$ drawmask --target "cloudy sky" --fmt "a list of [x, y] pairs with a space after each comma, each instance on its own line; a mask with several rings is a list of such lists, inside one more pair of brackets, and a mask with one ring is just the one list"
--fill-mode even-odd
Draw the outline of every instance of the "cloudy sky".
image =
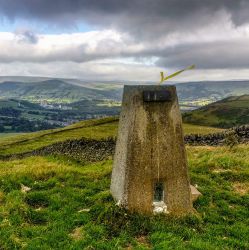
[[130, 1], [118, 0], [0, 0], [0, 75], [43, 76], [76, 78], [96, 80], [114, 80], [159, 81], [159, 71], [170, 73], [195, 63], [198, 69], [181, 74], [176, 80], [181, 81], [223, 80], [236, 79], [249, 79], [249, 0], [134, 0]]

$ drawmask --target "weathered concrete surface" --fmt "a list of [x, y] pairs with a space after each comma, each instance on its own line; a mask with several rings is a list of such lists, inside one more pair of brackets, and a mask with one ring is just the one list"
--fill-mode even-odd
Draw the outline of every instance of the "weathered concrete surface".
[[[145, 213], [153, 213], [154, 189], [155, 182], [163, 182], [164, 191], [163, 200], [167, 207], [167, 211], [171, 214], [180, 215], [189, 213], [193, 211], [192, 204], [185, 149], [182, 128], [182, 122], [177, 99], [176, 90], [174, 86], [153, 86], [125, 86], [123, 96], [122, 109], [120, 117], [118, 135], [114, 159], [114, 163], [112, 175], [111, 190], [112, 195], [119, 203], [130, 210]], [[171, 97], [171, 101], [157, 102], [144, 102], [143, 97], [143, 91], [168, 91]]]

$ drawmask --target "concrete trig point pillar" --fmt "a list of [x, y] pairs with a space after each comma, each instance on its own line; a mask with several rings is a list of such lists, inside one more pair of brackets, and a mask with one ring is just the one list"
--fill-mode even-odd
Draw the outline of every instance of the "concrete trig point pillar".
[[159, 211], [177, 215], [187, 214], [193, 211], [192, 205], [190, 185], [189, 181], [181, 118], [175, 86], [140, 85], [142, 86], [124, 86], [123, 101], [119, 124], [119, 128], [113, 167], [111, 187], [111, 192], [116, 201], [121, 205], [132, 211], [136, 211], [142, 213], [151, 213]]

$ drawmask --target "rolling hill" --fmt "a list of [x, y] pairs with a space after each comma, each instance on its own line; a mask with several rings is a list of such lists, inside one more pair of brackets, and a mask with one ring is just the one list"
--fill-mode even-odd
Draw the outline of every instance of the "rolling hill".
[[[106, 118], [106, 119], [86, 121], [61, 129], [38, 132], [6, 139], [0, 143], [0, 155], [23, 153], [46, 146], [57, 145], [62, 142], [65, 150], [70, 154], [23, 155], [20, 159], [10, 159], [0, 160], [0, 245], [2, 249], [106, 249], [215, 249], [219, 250], [228, 249], [248, 249], [249, 199], [249, 167], [249, 145], [240, 145], [234, 150], [230, 150], [226, 147], [203, 147], [188, 146], [187, 150], [190, 180], [192, 184], [197, 186], [203, 195], [194, 204], [197, 213], [183, 218], [173, 218], [167, 215], [155, 216], [147, 216], [132, 213], [116, 206], [109, 191], [112, 168], [112, 157], [113, 151], [102, 147], [108, 137], [116, 135], [117, 123], [117, 118]], [[92, 156], [80, 160], [77, 154], [67, 149], [71, 145]], [[191, 125], [186, 125], [185, 132], [193, 133], [199, 129], [203, 132], [205, 128]], [[101, 159], [98, 155], [107, 152], [107, 157]], [[212, 128], [207, 128], [206, 132], [217, 131]], [[87, 147], [81, 139], [86, 138]]]
[[[95, 82], [72, 79], [58, 79], [35, 77], [17, 77], [0, 77], [0, 96], [1, 94], [0, 109], [1, 113], [0, 128], [0, 132], [25, 132], [64, 126], [81, 120], [115, 115], [119, 114], [122, 91], [122, 83], [112, 82]], [[226, 127], [248, 123], [248, 114], [245, 107], [232, 108], [232, 103], [229, 98], [224, 103], [222, 101], [207, 108], [202, 106], [230, 96], [235, 96], [247, 93], [249, 94], [249, 81], [225, 81], [223, 82], [200, 82], [176, 84], [181, 109], [187, 111], [196, 109], [199, 107], [204, 107], [196, 112], [184, 114], [184, 120], [188, 123], [228, 128]], [[44, 109], [33, 103], [42, 103], [47, 102], [51, 107]], [[6, 106], [6, 98], [10, 100], [10, 108]], [[135, 82], [129, 82], [126, 84], [139, 84]], [[59, 104], [62, 104], [63, 108], [59, 110]], [[21, 107], [18, 103], [22, 102]]]
[[226, 98], [224, 97], [233, 96], [238, 96], [246, 94], [249, 94], [249, 81], [234, 81], [230, 80], [232, 81], [215, 81], [191, 82], [176, 84], [179, 97], [182, 100], [188, 100], [196, 99], [209, 98], [213, 100], [220, 100]]
[[249, 95], [243, 95], [241, 96], [232, 96], [200, 108], [196, 110], [189, 112], [183, 114], [183, 118], [184, 122], [194, 124], [217, 127], [226, 128], [232, 127], [238, 125], [249, 124]]
[[[142, 84], [139, 82], [121, 82], [123, 81], [115, 82], [105, 82], [85, 81], [78, 79], [61, 79], [34, 77], [0, 77], [0, 93], [2, 98], [11, 98], [28, 100], [32, 102], [38, 102], [41, 100], [45, 100], [56, 103], [74, 102], [84, 100], [104, 100], [112, 100], [121, 101], [122, 93], [122, 88], [124, 84]], [[182, 107], [186, 106], [185, 108], [190, 109], [202, 106], [225, 98], [231, 96], [237, 96], [245, 94], [249, 94], [249, 81], [243, 81], [219, 81], [218, 82], [212, 81], [177, 83], [175, 84], [177, 88], [180, 103]], [[143, 84], [156, 84], [150, 82], [142, 83]]]
[[6, 81], [0, 83], [0, 92], [1, 98], [10, 98], [27, 100], [33, 102], [38, 102], [42, 100], [46, 100], [50, 102], [63, 103], [69, 103], [73, 101], [99, 99], [97, 100], [110, 99], [120, 99], [120, 89], [115, 90], [111, 89], [103, 90], [89, 88], [87, 87], [74, 85], [59, 79], [51, 79], [49, 80], [34, 82], [28, 82]]

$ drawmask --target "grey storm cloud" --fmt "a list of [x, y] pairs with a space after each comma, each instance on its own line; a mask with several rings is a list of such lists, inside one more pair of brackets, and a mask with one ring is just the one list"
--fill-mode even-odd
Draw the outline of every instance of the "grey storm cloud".
[[232, 68], [236, 69], [249, 68], [249, 62], [248, 58], [249, 54], [249, 46], [248, 48], [249, 40], [247, 39], [245, 40], [229, 41], [225, 41], [205, 43], [182, 45], [175, 48], [165, 50], [160, 52], [161, 57], [156, 63], [157, 66], [163, 67], [167, 67], [168, 64], [172, 67], [184, 67], [189, 64], [194, 63], [198, 66], [199, 69], [221, 69]]
[[174, 29], [189, 28], [193, 26], [200, 25], [209, 21], [213, 13], [223, 10], [230, 14], [235, 25], [239, 25], [249, 21], [249, 1], [245, 0], [135, 0], [131, 1], [117, 0], [26, 0], [19, 1], [15, 0], [0, 0], [0, 10], [1, 14], [10, 19], [14, 19], [19, 17], [35, 19], [64, 25], [66, 23], [69, 25], [75, 23], [80, 20], [84, 20], [95, 25], [105, 26], [110, 26], [130, 32], [135, 33], [139, 36], [143, 36], [152, 31], [157, 35], [163, 32]]
[[[208, 69], [219, 68], [244, 68], [249, 67], [248, 59], [249, 55], [248, 42], [248, 36], [245, 40], [242, 35], [239, 39], [215, 39], [212, 41], [198, 41], [198, 34], [194, 42], [184, 42], [184, 35], [186, 32], [193, 33], [212, 24], [217, 24], [222, 30], [222, 25], [218, 17], [224, 16], [228, 17], [227, 22], [231, 22], [234, 29], [249, 22], [249, 0], [134, 0], [130, 1], [120, 0], [0, 0], [0, 14], [11, 21], [19, 18], [38, 21], [59, 26], [74, 26], [83, 21], [103, 29], [113, 29], [130, 35], [131, 40], [118, 43], [115, 41], [106, 39], [99, 43], [95, 53], [89, 54], [85, 46], [81, 45], [63, 50], [56, 50], [48, 54], [40, 55], [39, 53], [34, 56], [29, 54], [21, 58], [17, 58], [19, 54], [15, 53], [11, 58], [7, 53], [4, 59], [9, 62], [15, 61], [35, 61], [39, 62], [64, 61], [83, 62], [107, 58], [124, 57], [134, 57], [138, 59], [145, 57], [155, 57], [159, 58], [155, 65], [163, 67], [184, 67], [190, 64], [197, 64], [198, 68]], [[39, 37], [30, 31], [25, 31], [18, 35], [22, 41], [32, 44], [36, 44]], [[160, 39], [166, 36], [175, 33], [182, 34], [180, 43], [169, 46], [164, 44], [166, 40]], [[140, 50], [128, 49], [137, 44], [147, 45], [151, 42], [151, 45]], [[215, 38], [219, 38], [219, 33], [218, 31]]]

